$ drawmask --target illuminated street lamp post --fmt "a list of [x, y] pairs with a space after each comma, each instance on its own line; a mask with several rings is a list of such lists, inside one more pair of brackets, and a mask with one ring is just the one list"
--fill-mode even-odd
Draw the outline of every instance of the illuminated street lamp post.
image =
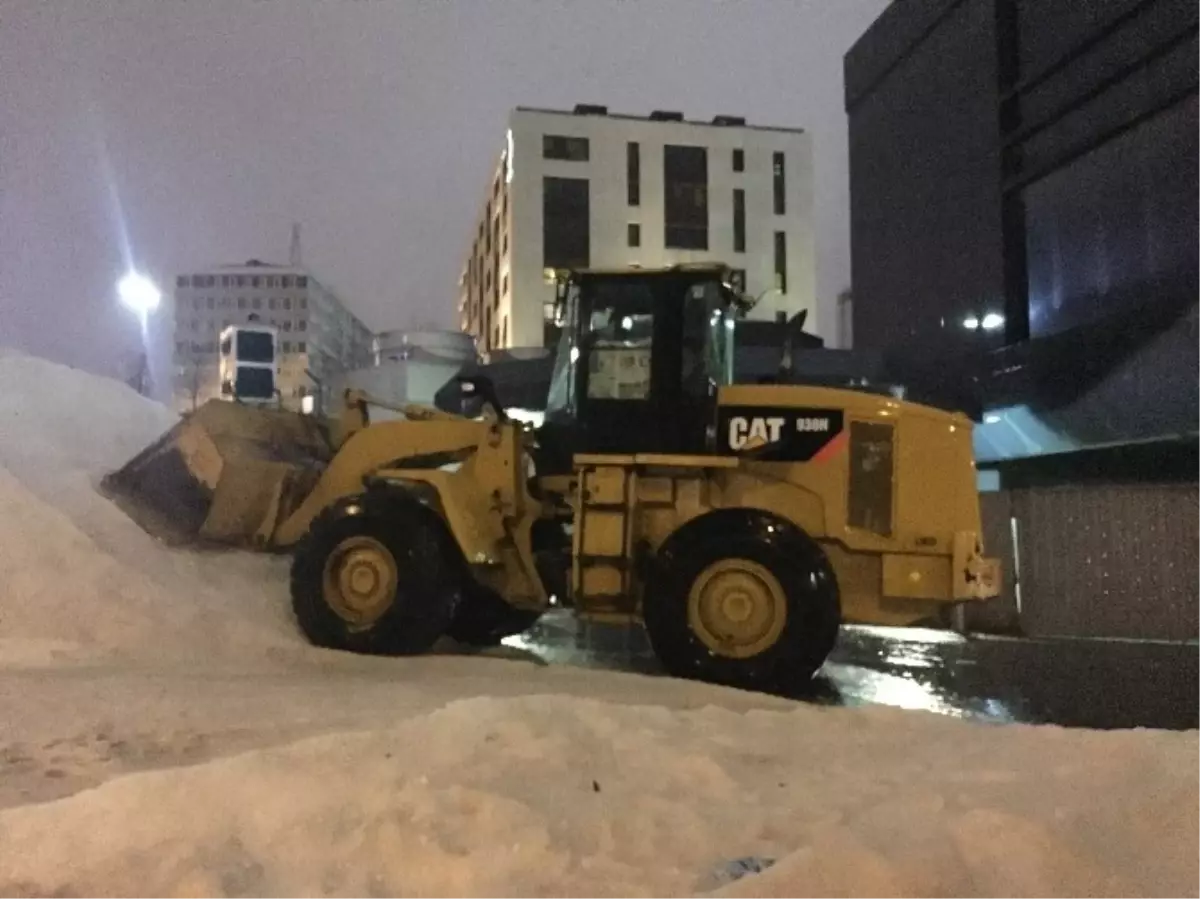
[[136, 370], [129, 383], [135, 390], [144, 395], [150, 396], [150, 369], [148, 345], [149, 339], [148, 321], [149, 315], [157, 309], [161, 301], [161, 293], [157, 286], [148, 278], [135, 270], [130, 269], [120, 280], [117, 285], [118, 297], [122, 305], [136, 314], [140, 322], [142, 343]]
[[138, 315], [144, 335], [145, 334], [149, 315], [158, 308], [161, 301], [161, 293], [156, 285], [149, 278], [132, 269], [117, 284], [118, 297], [123, 305]]

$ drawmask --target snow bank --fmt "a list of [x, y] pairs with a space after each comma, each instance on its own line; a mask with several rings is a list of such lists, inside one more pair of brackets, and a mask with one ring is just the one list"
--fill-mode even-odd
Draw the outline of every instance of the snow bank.
[[[1197, 756], [1195, 734], [1079, 731], [1018, 725], [990, 726], [886, 709], [735, 713], [710, 707], [690, 712], [537, 696], [463, 700], [384, 732], [332, 735], [187, 768], [131, 775], [62, 801], [1, 812], [0, 894], [253, 895], [684, 895], [713, 890], [728, 895], [1197, 895]], [[723, 884], [721, 869], [741, 856], [776, 862], [764, 872]]]
[[0, 365], [0, 663], [26, 664], [118, 653], [179, 659], [223, 654], [245, 659], [287, 648], [299, 652], [304, 646], [287, 614], [286, 560], [235, 553], [207, 555], [170, 551], [147, 535], [95, 489], [101, 477], [124, 463], [176, 422], [176, 415], [120, 383], [30, 356], [3, 352]]

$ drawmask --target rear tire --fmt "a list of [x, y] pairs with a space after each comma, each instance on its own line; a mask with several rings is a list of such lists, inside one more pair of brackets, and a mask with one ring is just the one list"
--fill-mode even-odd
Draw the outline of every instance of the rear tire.
[[751, 689], [793, 690], [808, 682], [824, 662], [836, 642], [841, 615], [839, 591], [833, 569], [817, 543], [786, 521], [771, 521], [753, 510], [724, 510], [708, 514], [681, 529], [663, 546], [645, 591], [643, 615], [651, 646], [666, 669], [673, 675]]
[[364, 654], [409, 655], [424, 653], [445, 633], [461, 601], [461, 582], [445, 526], [430, 510], [406, 498], [368, 493], [335, 504], [316, 518], [294, 555], [291, 571], [291, 593], [294, 614], [304, 634], [314, 645]]

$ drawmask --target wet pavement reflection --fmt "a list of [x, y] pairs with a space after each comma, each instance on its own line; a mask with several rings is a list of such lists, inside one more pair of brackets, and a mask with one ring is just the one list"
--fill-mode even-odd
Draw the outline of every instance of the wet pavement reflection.
[[[818, 704], [851, 706], [880, 705], [923, 710], [980, 721], [1045, 723], [1076, 727], [1193, 729], [1199, 725], [1198, 645], [1062, 639], [1022, 639], [979, 636], [964, 638], [954, 633], [934, 630], [845, 626], [830, 660], [797, 698]], [[532, 653], [547, 663], [662, 674], [641, 629], [579, 623], [566, 611], [548, 613], [531, 631], [505, 641], [506, 646]]]

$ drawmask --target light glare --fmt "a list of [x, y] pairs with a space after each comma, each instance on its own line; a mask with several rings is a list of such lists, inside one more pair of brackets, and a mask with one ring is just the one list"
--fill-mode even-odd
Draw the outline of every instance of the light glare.
[[161, 298], [161, 293], [152, 281], [143, 275], [135, 271], [131, 271], [124, 276], [118, 284], [118, 295], [122, 304], [139, 315], [144, 316], [158, 308]]

